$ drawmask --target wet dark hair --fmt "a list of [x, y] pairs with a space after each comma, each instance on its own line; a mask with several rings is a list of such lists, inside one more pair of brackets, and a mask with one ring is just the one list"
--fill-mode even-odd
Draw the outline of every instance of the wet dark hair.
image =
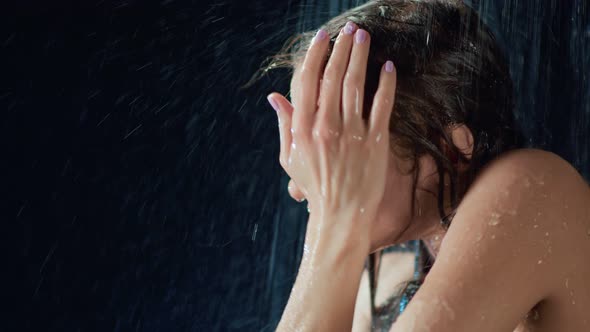
[[[478, 173], [487, 163], [499, 155], [511, 149], [523, 147], [524, 140], [514, 121], [513, 87], [506, 60], [489, 29], [483, 23], [475, 11], [459, 1], [375, 0], [347, 11], [320, 26], [331, 36], [329, 55], [339, 31], [350, 20], [370, 33], [371, 41], [366, 78], [363, 117], [368, 120], [371, 103], [377, 88], [381, 66], [388, 58], [394, 61], [397, 72], [397, 85], [395, 105], [389, 126], [393, 152], [399, 157], [412, 159], [414, 167], [410, 170], [414, 176], [413, 203], [419, 170], [418, 158], [426, 154], [431, 155], [436, 163], [439, 177], [438, 194], [438, 208], [443, 226], [448, 227], [463, 195]], [[292, 70], [301, 62], [316, 31], [310, 31], [298, 34], [290, 38], [278, 54], [268, 59], [247, 86], [272, 69], [286, 67]], [[465, 124], [473, 134], [474, 144], [471, 158], [465, 157], [453, 143], [447, 132], [448, 126]], [[449, 175], [451, 214], [445, 214], [444, 199], [445, 175]], [[457, 162], [463, 162], [468, 165], [465, 172], [457, 173]]]
[[[522, 147], [524, 142], [515, 125], [513, 110], [513, 87], [506, 60], [489, 29], [482, 22], [476, 12], [459, 1], [378, 0], [369, 2], [338, 15], [321, 26], [331, 37], [329, 56], [334, 42], [341, 28], [350, 20], [370, 33], [371, 40], [366, 79], [363, 118], [368, 119], [371, 103], [377, 88], [379, 75], [382, 64], [389, 59], [393, 59], [397, 72], [397, 87], [395, 104], [389, 127], [394, 151], [398, 157], [414, 159], [414, 190], [416, 186], [419, 167], [417, 159], [425, 154], [430, 154], [436, 163], [439, 177], [438, 196], [438, 208], [443, 224], [448, 227], [461, 198], [481, 168], [498, 155], [511, 149]], [[286, 67], [292, 70], [301, 62], [316, 31], [308, 31], [291, 37], [280, 52], [267, 60], [248, 85], [272, 69]], [[447, 132], [448, 126], [464, 124], [471, 130], [474, 140], [473, 152], [470, 159], [463, 155], [453, 143]], [[444, 175], [449, 175], [451, 213], [446, 216], [444, 206]], [[455, 164], [460, 161], [468, 164], [467, 170], [459, 175]]]

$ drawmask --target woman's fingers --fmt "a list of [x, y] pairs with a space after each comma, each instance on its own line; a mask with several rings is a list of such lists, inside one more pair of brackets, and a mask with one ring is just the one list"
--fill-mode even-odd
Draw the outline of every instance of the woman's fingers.
[[291, 130], [293, 113], [294, 109], [290, 102], [285, 97], [278, 93], [271, 93], [267, 98], [272, 107], [277, 111], [280, 140], [280, 151], [279, 160], [282, 167], [287, 171], [288, 169], [289, 158], [291, 151], [292, 135]]
[[342, 81], [348, 66], [353, 40], [354, 34], [358, 27], [353, 22], [348, 22], [341, 30], [334, 44], [333, 50], [323, 75], [320, 97], [320, 106], [316, 115], [316, 125], [321, 128], [327, 129], [328, 132], [321, 133], [336, 136], [342, 129], [341, 101], [342, 97]]
[[370, 118], [369, 137], [377, 142], [381, 141], [384, 134], [388, 138], [389, 128], [389, 124], [395, 100], [396, 84], [397, 79], [395, 66], [392, 61], [387, 61], [383, 66], [380, 74], [379, 85], [373, 100]]
[[370, 42], [370, 37], [367, 31], [360, 29], [354, 34], [354, 41], [347, 72], [346, 73], [343, 84], [343, 123], [344, 131], [357, 140], [361, 140], [366, 131], [362, 116], [364, 99], [364, 93], [366, 72]]
[[319, 89], [319, 81], [322, 75], [329, 43], [327, 31], [320, 29], [314, 37], [308, 50], [299, 74], [300, 90], [300, 96], [304, 96], [300, 100], [301, 105], [297, 105], [298, 108], [293, 117], [293, 127], [295, 136], [301, 134], [305, 136], [311, 133], [317, 108]]

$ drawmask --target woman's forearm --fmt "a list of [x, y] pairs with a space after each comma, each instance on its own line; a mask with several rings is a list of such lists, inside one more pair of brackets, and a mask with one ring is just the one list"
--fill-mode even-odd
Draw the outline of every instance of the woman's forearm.
[[321, 222], [318, 217], [312, 215], [309, 220], [306, 238], [306, 246], [297, 277], [289, 299], [277, 329], [281, 332], [302, 331], [351, 331], [352, 322], [358, 289], [368, 248], [368, 244], [358, 240], [358, 234], [335, 234], [328, 229], [321, 229], [322, 225], [329, 224]]

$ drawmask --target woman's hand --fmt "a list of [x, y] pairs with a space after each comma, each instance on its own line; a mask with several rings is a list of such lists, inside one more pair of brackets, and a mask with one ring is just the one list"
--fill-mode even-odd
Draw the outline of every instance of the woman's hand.
[[369, 120], [366, 124], [362, 117], [366, 69], [370, 42], [369, 34], [349, 23], [341, 32], [336, 41], [330, 59], [323, 70], [329, 43], [327, 34], [321, 29], [312, 42], [301, 67], [294, 74], [292, 85], [293, 106], [281, 94], [273, 93], [268, 98], [270, 103], [277, 110], [281, 142], [280, 163], [306, 198], [318, 224], [308, 228], [307, 232], [327, 228], [329, 232], [363, 238], [368, 247], [371, 226], [384, 193], [390, 149], [389, 140], [389, 121], [393, 107], [396, 83], [395, 69], [391, 60], [383, 65], [378, 89], [373, 101]]

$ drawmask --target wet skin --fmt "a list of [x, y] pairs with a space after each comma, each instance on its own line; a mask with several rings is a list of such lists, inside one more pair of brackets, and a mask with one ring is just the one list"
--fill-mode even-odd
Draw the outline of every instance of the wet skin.
[[[451, 226], [435, 251], [436, 261], [423, 285], [391, 331], [480, 331], [582, 331], [590, 329], [587, 314], [590, 303], [590, 266], [587, 262], [590, 255], [590, 189], [578, 172], [564, 160], [551, 153], [539, 150], [525, 149], [506, 153], [492, 162], [481, 172], [464, 197]], [[404, 163], [391, 158], [387, 170], [386, 187], [380, 202], [397, 202], [394, 210], [387, 204], [373, 202], [377, 208], [371, 226], [379, 230], [363, 233], [370, 237], [359, 246], [325, 243], [321, 247], [330, 253], [313, 260], [315, 265], [302, 266], [278, 330], [349, 330], [352, 325], [352, 313], [362, 272], [362, 261], [366, 254], [382, 243], [384, 234], [390, 238], [390, 244], [413, 238], [430, 239], [438, 223], [435, 198], [424, 194], [419, 205], [422, 209], [421, 220], [407, 219], [410, 214], [408, 198], [400, 195], [411, 185], [398, 171]], [[295, 92], [292, 106], [284, 97], [274, 94], [276, 106], [284, 113], [293, 114], [307, 99]], [[436, 185], [429, 159], [421, 160], [425, 165], [420, 184], [424, 191]], [[308, 55], [313, 52], [319, 62], [326, 40], [311, 45]], [[284, 132], [281, 128], [281, 163], [289, 174], [289, 159], [284, 154]], [[343, 43], [347, 52], [336, 53], [330, 60], [346, 54], [347, 59], [354, 59], [352, 43]], [[296, 69], [292, 90], [298, 91], [301, 83]], [[409, 223], [411, 227], [402, 234], [398, 231]], [[333, 265], [335, 255], [343, 264]], [[350, 278], [334, 278], [335, 275], [348, 275]], [[388, 229], [382, 220], [394, 225]], [[316, 63], [314, 67], [319, 72], [322, 66]], [[397, 190], [387, 190], [394, 185]]]

